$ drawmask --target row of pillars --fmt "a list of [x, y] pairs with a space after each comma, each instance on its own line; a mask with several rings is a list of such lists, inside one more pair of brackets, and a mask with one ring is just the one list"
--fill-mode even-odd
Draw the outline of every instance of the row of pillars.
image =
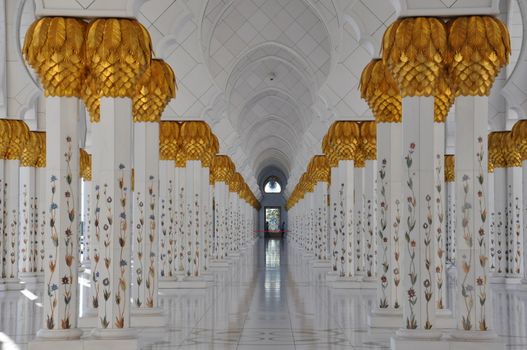
[[[327, 159], [326, 168], [331, 168], [331, 177], [323, 180], [317, 179], [310, 166], [289, 198], [292, 241], [314, 259], [325, 256], [337, 278], [358, 282], [365, 288], [370, 287], [369, 273], [373, 270], [377, 299], [371, 325], [400, 327], [394, 346], [410, 346], [403, 339], [441, 339], [442, 329], [455, 327], [458, 331], [450, 332], [451, 338], [478, 339], [494, 339], [496, 334], [491, 331], [489, 299], [491, 276], [504, 270], [494, 267], [490, 257], [497, 251], [497, 234], [492, 236], [489, 224], [500, 222], [491, 216], [493, 203], [501, 203], [511, 210], [508, 216], [509, 235], [504, 233], [500, 239], [509, 240], [501, 249], [510, 249], [506, 272], [520, 281], [524, 276], [522, 206], [519, 199], [506, 206], [506, 193], [517, 196], [522, 193], [521, 176], [511, 176], [495, 188], [497, 174], [488, 175], [488, 97], [494, 78], [509, 59], [510, 45], [507, 28], [494, 17], [474, 16], [450, 19], [448, 27], [442, 18], [405, 18], [397, 20], [387, 29], [383, 39], [383, 57], [372, 61], [364, 70], [361, 79], [361, 95], [368, 102], [376, 121], [376, 137], [372, 143], [361, 125], [369, 122], [335, 122], [321, 145]], [[451, 105], [455, 105], [455, 158], [454, 182], [447, 186], [445, 180], [445, 121]], [[455, 320], [447, 310], [446, 279], [447, 256], [449, 249], [457, 272]], [[487, 37], [477, 37], [484, 42], [493, 35], [501, 37], [484, 48], [486, 53], [476, 57], [468, 53], [479, 50], [468, 37], [462, 37], [462, 27], [470, 32], [476, 26], [485, 27]], [[376, 144], [376, 155], [370, 167], [361, 168], [367, 143]], [[316, 227], [305, 225], [308, 221], [320, 222], [325, 233], [317, 234]], [[373, 208], [370, 215], [365, 202], [370, 195]], [[415, 36], [417, 32], [430, 36], [425, 41]], [[370, 243], [374, 262], [368, 264]], [[370, 226], [375, 233], [373, 243], [369, 234]], [[519, 137], [513, 144], [520, 145], [524, 141]], [[495, 201], [496, 196], [504, 196], [503, 201]]]

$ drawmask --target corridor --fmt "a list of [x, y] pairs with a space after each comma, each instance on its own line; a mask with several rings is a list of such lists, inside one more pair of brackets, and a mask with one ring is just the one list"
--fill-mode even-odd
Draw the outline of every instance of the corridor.
[[[160, 295], [160, 304], [169, 320], [168, 329], [137, 330], [142, 349], [161, 350], [170, 349], [193, 350], [256, 349], [296, 350], [384, 349], [389, 348], [389, 339], [394, 330], [376, 330], [367, 328], [367, 316], [373, 305], [375, 294], [373, 290], [332, 289], [327, 286], [298, 252], [281, 240], [267, 240], [260, 239], [253, 252], [249, 250], [240, 256], [239, 261], [229, 270], [214, 272], [219, 279], [206, 290], [182, 290]], [[24, 291], [4, 293], [1, 298], [0, 341], [4, 341], [3, 350], [27, 349], [27, 342], [34, 338], [36, 331], [41, 327], [42, 309], [40, 288], [30, 287]], [[507, 291], [501, 286], [493, 289], [492, 301], [496, 329], [506, 342], [508, 350], [527, 349], [527, 291]], [[83, 309], [86, 305], [87, 280], [81, 277], [80, 281]]]

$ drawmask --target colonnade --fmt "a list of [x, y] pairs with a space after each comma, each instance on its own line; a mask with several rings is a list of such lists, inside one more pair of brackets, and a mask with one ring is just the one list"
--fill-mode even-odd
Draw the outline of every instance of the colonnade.
[[[370, 327], [400, 327], [392, 341], [392, 348], [405, 348], [422, 340], [433, 341], [446, 348], [457, 340], [484, 341], [481, 346], [500, 348], [490, 321], [490, 308], [487, 302], [491, 283], [524, 283], [525, 192], [522, 187], [526, 122], [520, 120], [511, 131], [488, 133], [488, 99], [494, 79], [509, 60], [510, 44], [507, 28], [500, 20], [489, 16], [471, 16], [445, 19], [430, 17], [400, 18], [388, 27], [383, 37], [381, 58], [372, 60], [364, 69], [361, 79], [361, 95], [368, 103], [375, 121], [338, 121], [332, 124], [322, 142], [323, 156], [327, 161], [324, 166], [331, 174], [331, 181], [319, 179], [310, 165], [289, 198], [288, 205], [291, 224], [290, 241], [310, 258], [315, 259], [327, 252], [330, 266], [326, 279], [336, 288], [376, 288], [377, 302], [369, 321]], [[445, 123], [452, 105], [455, 111], [455, 154], [446, 155], [446, 136]], [[447, 298], [447, 268], [455, 265], [457, 288], [452, 292], [458, 309], [452, 314], [453, 302]], [[318, 237], [327, 237], [320, 245], [312, 246], [314, 226], [304, 227], [306, 217], [315, 222], [330, 222]], [[323, 186], [329, 197], [313, 196], [314, 186]], [[369, 159], [371, 165], [364, 167], [364, 159]], [[321, 206], [327, 210], [312, 211]], [[484, 30], [475, 34], [476, 27]]]
[[[206, 288], [214, 277], [210, 269], [223, 264], [232, 265], [241, 252], [254, 243], [258, 201], [228, 156], [219, 154], [219, 141], [204, 121], [160, 121], [164, 108], [176, 95], [175, 76], [170, 66], [160, 59], [153, 58], [149, 33], [138, 21], [131, 19], [93, 19], [89, 21], [79, 18], [46, 17], [36, 20], [27, 31], [23, 51], [28, 64], [34, 69], [45, 92], [45, 130], [31, 131], [23, 121], [0, 119], [1, 149], [0, 177], [2, 192], [0, 199], [3, 212], [1, 229], [3, 262], [0, 289], [22, 289], [21, 277], [27, 282], [43, 282], [43, 325], [31, 347], [35, 349], [45, 348], [53, 342], [58, 347], [79, 346], [83, 327], [93, 328], [91, 336], [82, 340], [85, 348], [101, 346], [101, 341], [119, 348], [136, 348], [138, 344], [132, 327], [164, 325], [167, 320], [158, 307], [158, 289], [163, 288]], [[88, 311], [79, 319], [79, 270], [89, 274]], [[85, 108], [89, 113], [91, 128], [90, 154], [78, 145], [83, 144], [79, 124]]]

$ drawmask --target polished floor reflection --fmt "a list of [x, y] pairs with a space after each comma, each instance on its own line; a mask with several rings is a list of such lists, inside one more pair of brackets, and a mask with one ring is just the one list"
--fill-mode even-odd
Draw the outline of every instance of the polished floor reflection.
[[[318, 274], [303, 257], [287, 247], [283, 241], [270, 239], [266, 241], [261, 240], [254, 249], [243, 254], [232, 269], [217, 272], [218, 279], [214, 286], [202, 291], [182, 290], [161, 295], [159, 302], [169, 317], [169, 330], [147, 329], [138, 331], [143, 349], [161, 350], [168, 349], [196, 350], [235, 349], [241, 350], [256, 349], [299, 350], [306, 349], [389, 349], [389, 338], [393, 330], [369, 330], [366, 324], [367, 315], [372, 306], [374, 294], [371, 290], [336, 290], [327, 288], [322, 279], [323, 269]], [[40, 288], [30, 286], [23, 292], [0, 292], [0, 342], [4, 343], [2, 349], [25, 349], [42, 323], [42, 306], [40, 302]], [[507, 349], [514, 350], [527, 349], [527, 290], [506, 290], [503, 286], [495, 285], [493, 289], [494, 326], [507, 343]], [[86, 303], [87, 281], [81, 279], [82, 297]]]

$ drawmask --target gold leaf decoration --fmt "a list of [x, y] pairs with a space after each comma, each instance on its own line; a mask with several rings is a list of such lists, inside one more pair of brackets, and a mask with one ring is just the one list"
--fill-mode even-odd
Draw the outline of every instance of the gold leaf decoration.
[[8, 119], [0, 119], [0, 159], [6, 159], [7, 153], [9, 149], [11, 131], [10, 128], [10, 124]]
[[217, 182], [223, 182], [227, 184], [229, 183], [230, 178], [234, 175], [235, 171], [235, 166], [229, 156], [223, 155], [216, 155], [213, 159], [211, 164], [210, 171], [210, 183], [214, 184]]
[[469, 16], [456, 18], [448, 22], [448, 40], [450, 53], [449, 58], [449, 72], [456, 96], [482, 96], [489, 95], [493, 83], [500, 70], [508, 63], [511, 50], [510, 37], [507, 27], [498, 19], [490, 16]]
[[150, 66], [141, 77], [137, 83], [133, 97], [133, 118], [134, 122], [158, 122], [161, 118], [163, 112], [171, 99], [175, 98], [176, 92], [175, 76], [173, 71], [169, 64], [159, 59], [153, 59]]
[[520, 153], [521, 159], [522, 161], [527, 160], [527, 120], [520, 120], [515, 123], [512, 129], [513, 138], [516, 144], [517, 148]]
[[447, 117], [451, 107], [454, 103], [455, 99], [455, 95], [447, 79], [447, 74], [445, 70], [439, 77], [437, 83], [436, 92], [434, 100], [434, 121], [440, 123], [446, 122]]
[[386, 68], [381, 59], [373, 59], [364, 69], [362, 73], [359, 86], [361, 94], [361, 98], [367, 102], [375, 117], [377, 122], [401, 122], [402, 118], [402, 99], [398, 87], [391, 74]]
[[510, 168], [515, 167], [522, 167], [522, 160], [520, 152], [513, 137], [513, 133], [510, 131], [503, 136], [503, 151], [506, 164], [506, 167]]
[[230, 178], [228, 182], [229, 191], [234, 193], [238, 193], [240, 191], [241, 187], [244, 182], [242, 175], [237, 172], [235, 172]]
[[340, 160], [355, 160], [356, 154], [359, 144], [360, 129], [358, 123], [353, 121], [337, 121], [332, 124], [323, 143], [323, 152], [328, 158], [331, 167], [337, 167]]
[[383, 38], [383, 62], [391, 73], [399, 88], [402, 97], [409, 96], [434, 96], [438, 78], [445, 65], [447, 56], [447, 35], [445, 25], [442, 21], [431, 17], [411, 17], [397, 20], [388, 27]]
[[91, 122], [95, 123], [100, 121], [100, 91], [97, 87], [95, 78], [91, 74], [86, 74], [83, 86], [81, 90], [81, 97], [89, 113]]
[[329, 183], [331, 178], [331, 168], [328, 160], [325, 155], [314, 155], [310, 161], [307, 168], [309, 173], [311, 174], [311, 179], [316, 183], [320, 182], [324, 182]]
[[35, 165], [38, 168], [45, 168], [46, 166], [46, 132], [38, 131], [40, 132], [37, 132], [39, 147], [39, 153]]
[[136, 85], [141, 76], [150, 65], [152, 53], [150, 34], [137, 20], [129, 19], [105, 18], [107, 19], [96, 19], [88, 24], [86, 39], [86, 50], [87, 66], [99, 90], [100, 96], [109, 97], [132, 97]]
[[491, 132], [488, 136], [488, 155], [489, 163], [492, 163], [492, 169], [499, 168], [504, 168], [508, 166], [506, 161], [504, 149], [505, 145], [505, 141], [504, 139], [507, 133], [506, 131], [501, 131], [497, 132]]
[[29, 129], [27, 125], [21, 120], [16, 120], [10, 119], [8, 121], [10, 125], [9, 146], [6, 155], [5, 159], [12, 160], [21, 159], [22, 154], [26, 144], [29, 139]]
[[44, 17], [34, 21], [26, 33], [22, 52], [29, 65], [35, 70], [42, 84], [46, 96], [57, 96], [80, 97], [86, 65], [85, 58], [85, 34], [87, 25], [83, 20], [75, 18], [57, 17]]
[[206, 122], [200, 121], [186, 121], [181, 123], [180, 130], [180, 134], [181, 144], [180, 149], [186, 161], [193, 160], [199, 160], [202, 162], [202, 166], [209, 167], [213, 157], [218, 152], [217, 145], [217, 139], [215, 140], [210, 128]]
[[179, 131], [180, 127], [178, 122], [172, 121], [161, 121], [159, 125], [160, 131], [159, 148], [159, 152], [160, 160], [171, 160], [176, 161], [177, 156], [179, 148]]
[[455, 180], [455, 156], [446, 154], [444, 157], [444, 170], [445, 182], [454, 182]]
[[38, 132], [30, 131], [28, 140], [23, 149], [21, 157], [21, 161], [20, 166], [23, 167], [35, 167], [39, 156], [40, 150], [40, 146]]
[[376, 121], [363, 121], [360, 125], [360, 138], [362, 142], [361, 145], [362, 151], [365, 160], [377, 160], [376, 133]]
[[80, 177], [86, 181], [91, 181], [92, 179], [92, 157], [85, 149], [79, 148], [80, 156], [79, 160], [80, 159], [79, 163], [80, 171]]

